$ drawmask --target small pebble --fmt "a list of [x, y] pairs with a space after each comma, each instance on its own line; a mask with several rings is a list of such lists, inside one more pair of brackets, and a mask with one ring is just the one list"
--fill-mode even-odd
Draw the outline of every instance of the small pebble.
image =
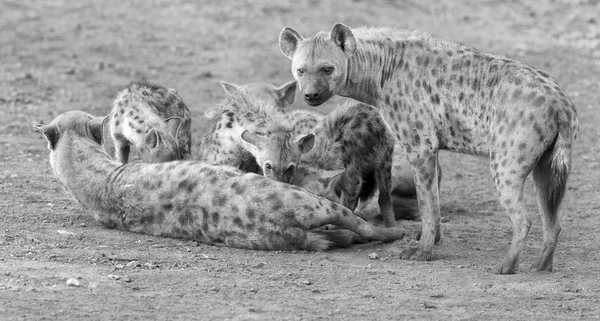
[[377, 253], [374, 252], [368, 255], [368, 257], [369, 259], [374, 260], [378, 259], [379, 257]]
[[66, 285], [70, 287], [78, 287], [80, 286], [80, 282], [75, 278], [70, 278], [66, 281]]
[[301, 284], [306, 285], [310, 285], [313, 283], [310, 280], [306, 279], [301, 279], [298, 282]]
[[121, 278], [121, 276], [112, 274], [108, 274], [110, 275], [106, 276], [110, 279], [116, 280], [120, 280]]
[[267, 264], [264, 262], [259, 262], [259, 263], [253, 266], [253, 268], [261, 268], [265, 266]]

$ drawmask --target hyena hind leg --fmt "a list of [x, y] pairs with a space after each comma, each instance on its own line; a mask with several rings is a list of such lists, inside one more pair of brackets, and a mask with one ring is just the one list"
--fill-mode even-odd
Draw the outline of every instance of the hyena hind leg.
[[[550, 197], [551, 193], [558, 192], [558, 203], [562, 198], [562, 194], [566, 186], [555, 186], [553, 181], [554, 175], [551, 166], [551, 151], [546, 151], [542, 156], [534, 168], [533, 173], [533, 181], [537, 196], [538, 207], [540, 212], [543, 228], [543, 246], [539, 257], [537, 261], [530, 266], [532, 270], [552, 272], [553, 266], [553, 255], [558, 242], [558, 238], [561, 231], [561, 227], [558, 217], [558, 204], [551, 204]], [[553, 190], [553, 187], [558, 190]]]
[[504, 208], [509, 217], [512, 224], [512, 238], [510, 247], [504, 259], [494, 270], [496, 274], [515, 274], [519, 264], [519, 257], [523, 250], [526, 244], [526, 240], [532, 221], [527, 212], [523, 196], [523, 189], [526, 178], [530, 172], [522, 172], [513, 170], [516, 168], [524, 168], [520, 166], [513, 166], [512, 168], [508, 166], [498, 166], [492, 163], [492, 173], [495, 180], [496, 190], [501, 204]]

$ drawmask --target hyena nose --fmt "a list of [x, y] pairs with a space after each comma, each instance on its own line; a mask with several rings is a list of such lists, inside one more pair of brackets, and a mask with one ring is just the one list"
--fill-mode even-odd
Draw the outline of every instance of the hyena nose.
[[314, 100], [320, 97], [320, 92], [316, 91], [318, 92], [306, 93], [304, 94], [304, 98], [307, 100]]

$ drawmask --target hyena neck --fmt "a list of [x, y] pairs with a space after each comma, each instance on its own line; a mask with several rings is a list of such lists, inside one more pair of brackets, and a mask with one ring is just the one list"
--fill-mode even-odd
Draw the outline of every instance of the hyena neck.
[[346, 83], [339, 95], [351, 98], [373, 106], [380, 107], [390, 86], [398, 86], [404, 81], [400, 81], [401, 73], [418, 73], [419, 69], [413, 62], [416, 55], [426, 54], [430, 45], [425, 39], [405, 39], [403, 35], [399, 35], [399, 39], [357, 39], [357, 50], [348, 61], [348, 69]]

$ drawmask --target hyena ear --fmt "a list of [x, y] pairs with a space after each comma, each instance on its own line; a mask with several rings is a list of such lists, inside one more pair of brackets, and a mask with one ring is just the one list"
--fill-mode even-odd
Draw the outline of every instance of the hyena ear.
[[158, 132], [155, 128], [151, 128], [146, 134], [144, 142], [147, 147], [152, 148], [156, 148], [159, 144], [160, 140], [160, 136]]
[[336, 23], [333, 27], [330, 34], [330, 38], [349, 56], [351, 56], [355, 53], [356, 49], [356, 40], [350, 28], [345, 25], [341, 23]]
[[260, 143], [260, 138], [258, 135], [251, 133], [247, 130], [243, 130], [245, 131], [241, 134], [241, 138], [246, 142], [258, 147]]
[[275, 89], [275, 92], [279, 100], [286, 102], [289, 105], [293, 104], [295, 97], [297, 85], [297, 83], [295, 80], [284, 84], [281, 86]]
[[50, 151], [54, 150], [59, 139], [58, 130], [54, 125], [48, 124], [50, 125], [44, 125], [40, 124], [38, 125], [34, 125], [33, 128], [37, 131], [42, 133], [45, 137], [48, 143], [48, 148]]
[[309, 152], [313, 148], [315, 141], [315, 135], [311, 133], [298, 138], [295, 143], [296, 143], [302, 154]]
[[234, 96], [241, 90], [241, 87], [235, 84], [226, 82], [224, 81], [220, 81], [221, 86], [227, 95]]
[[178, 117], [172, 117], [166, 119], [167, 127], [169, 128], [169, 132], [172, 133], [174, 133], [174, 137], [177, 137], [182, 123], [182, 119]]
[[102, 145], [103, 143], [103, 131], [105, 123], [109, 121], [108, 120], [110, 116], [105, 116], [107, 117], [97, 117], [93, 119], [88, 122], [88, 127], [93, 139], [99, 144]]
[[222, 109], [219, 107], [215, 107], [205, 111], [205, 113], [204, 114], [206, 118], [211, 119], [215, 119], [222, 113]]
[[286, 26], [286, 27], [282, 29], [279, 39], [279, 43], [280, 49], [285, 56], [291, 59], [293, 55], [297, 49], [299, 44], [304, 38], [296, 31], [290, 27]]

